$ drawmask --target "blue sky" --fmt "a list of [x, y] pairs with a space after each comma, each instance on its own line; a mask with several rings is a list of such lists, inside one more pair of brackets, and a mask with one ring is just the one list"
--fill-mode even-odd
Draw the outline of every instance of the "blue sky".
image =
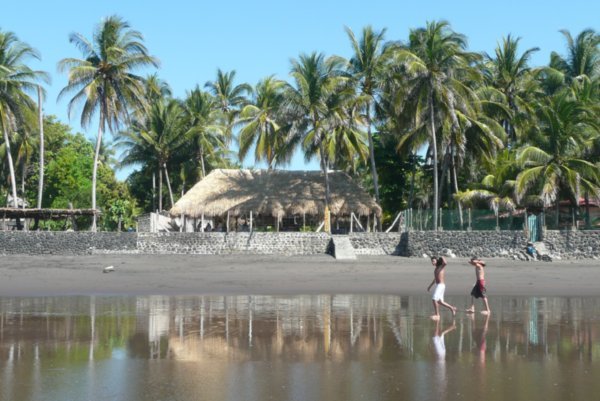
[[[42, 62], [31, 62], [32, 67], [48, 71], [52, 77], [52, 83], [47, 87], [46, 114], [56, 114], [61, 121], [68, 122], [65, 99], [57, 103], [57, 96], [67, 78], [56, 71], [57, 62], [64, 57], [80, 57], [77, 49], [68, 42], [68, 35], [76, 31], [90, 38], [94, 28], [104, 16], [118, 14], [144, 35], [146, 44], [151, 53], [161, 60], [159, 76], [168, 82], [177, 97], [183, 97], [186, 91], [215, 77], [217, 68], [227, 71], [236, 69], [238, 80], [254, 84], [263, 77], [273, 74], [287, 80], [291, 60], [300, 54], [316, 51], [350, 57], [350, 48], [344, 25], [358, 34], [363, 26], [370, 25], [377, 29], [387, 28], [387, 40], [405, 40], [410, 29], [423, 26], [427, 21], [447, 19], [454, 30], [468, 36], [470, 50], [492, 53], [498, 41], [509, 33], [521, 37], [522, 49], [538, 46], [541, 50], [533, 56], [532, 65], [547, 64], [551, 50], [565, 53], [565, 42], [558, 30], [567, 29], [574, 35], [586, 28], [599, 29], [600, 2], [577, 0], [566, 1], [508, 0], [497, 2], [470, 0], [372, 1], [342, 0], [269, 1], [265, 0], [242, 1], [232, 0], [221, 2], [172, 0], [168, 1], [108, 0], [99, 1], [37, 0], [29, 3], [9, 1], [2, 5], [1, 29], [11, 31], [41, 53]], [[305, 164], [302, 155], [296, 155], [289, 169], [319, 169], [316, 161]], [[74, 131], [81, 131], [91, 138], [95, 133], [95, 127], [85, 131], [80, 127], [78, 115], [74, 115], [70, 121]], [[244, 164], [247, 168], [255, 164], [249, 158]], [[124, 178], [128, 172], [120, 172], [119, 177]]]

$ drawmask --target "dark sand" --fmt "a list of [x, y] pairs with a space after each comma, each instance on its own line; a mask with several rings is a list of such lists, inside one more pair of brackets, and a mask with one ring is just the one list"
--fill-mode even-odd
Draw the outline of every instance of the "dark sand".
[[[372, 257], [360, 257], [354, 261], [339, 261], [327, 255], [290, 257], [246, 255], [226, 256], [180, 255], [104, 255], [82, 256], [9, 256], [2, 256], [0, 271], [0, 297], [15, 296], [96, 295], [211, 295], [258, 294], [271, 295], [318, 294], [368, 294], [425, 295], [427, 286], [431, 281], [433, 268], [427, 259], [386, 256]], [[505, 259], [488, 259], [486, 270], [486, 278], [489, 296], [600, 296], [600, 260], [566, 260], [551, 262], [524, 262]], [[474, 271], [465, 258], [449, 259], [446, 276], [447, 295], [468, 295], [475, 280]], [[102, 273], [103, 267], [113, 265], [116, 270], [111, 273]]]

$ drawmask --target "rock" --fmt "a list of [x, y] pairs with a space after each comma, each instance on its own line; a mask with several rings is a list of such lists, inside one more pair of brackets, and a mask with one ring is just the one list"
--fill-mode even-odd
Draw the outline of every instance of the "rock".
[[114, 266], [110, 265], [111, 266], [108, 266], [103, 269], [103, 273], [108, 273], [113, 272], [115, 271]]

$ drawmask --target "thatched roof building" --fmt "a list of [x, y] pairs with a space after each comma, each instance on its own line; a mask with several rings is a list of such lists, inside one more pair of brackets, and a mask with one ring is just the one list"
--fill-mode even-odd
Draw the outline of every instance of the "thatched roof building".
[[[250, 170], [215, 169], [185, 194], [173, 207], [169, 212], [174, 218], [183, 215], [192, 218], [223, 216], [229, 212], [231, 216], [240, 216], [252, 212], [258, 215], [280, 217], [287, 215], [322, 215], [324, 211], [325, 197], [325, 184], [324, 173], [317, 171]], [[332, 214], [337, 216], [354, 214], [365, 216], [375, 214], [381, 216], [381, 209], [374, 199], [344, 172], [330, 172], [329, 177], [331, 202], [329, 206]]]

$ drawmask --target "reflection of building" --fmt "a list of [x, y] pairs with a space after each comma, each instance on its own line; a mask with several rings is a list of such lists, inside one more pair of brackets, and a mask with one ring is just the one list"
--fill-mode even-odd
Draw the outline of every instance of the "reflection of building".
[[[418, 393], [404, 399], [426, 399], [431, 389], [429, 377], [435, 367], [431, 342], [432, 324], [427, 317], [431, 306], [429, 297], [363, 296], [326, 296], [285, 297], [265, 296], [145, 297], [132, 298], [112, 297], [13, 298], [0, 300], [0, 399], [90, 399], [94, 397], [71, 397], [42, 393], [43, 385], [60, 372], [66, 386], [101, 386], [104, 379], [120, 391], [145, 391], [152, 396], [126, 399], [168, 399], [174, 388], [191, 394], [201, 390], [205, 399], [216, 400], [240, 399], [231, 396], [231, 392], [250, 391], [247, 400], [268, 399], [262, 391], [281, 391], [275, 399], [300, 399], [308, 381], [313, 384], [311, 391], [326, 387], [323, 394], [311, 395], [306, 398], [339, 400], [352, 398], [335, 391], [359, 391], [382, 388], [382, 378], [401, 377], [405, 384]], [[540, 364], [523, 364], [523, 360], [543, 362], [546, 377], [558, 377], [568, 369], [587, 368], [600, 357], [600, 324], [594, 314], [600, 307], [600, 298], [497, 298], [487, 334], [469, 328], [482, 327], [481, 317], [476, 315], [474, 324], [462, 316], [456, 316], [457, 329], [445, 336], [446, 360], [458, 366], [447, 372], [465, 371], [483, 355], [488, 369], [510, 369], [516, 365], [523, 371], [539, 369]], [[59, 392], [62, 385], [51, 380], [53, 391]], [[348, 384], [343, 389], [330, 382]], [[455, 384], [448, 382], [448, 391]]]

